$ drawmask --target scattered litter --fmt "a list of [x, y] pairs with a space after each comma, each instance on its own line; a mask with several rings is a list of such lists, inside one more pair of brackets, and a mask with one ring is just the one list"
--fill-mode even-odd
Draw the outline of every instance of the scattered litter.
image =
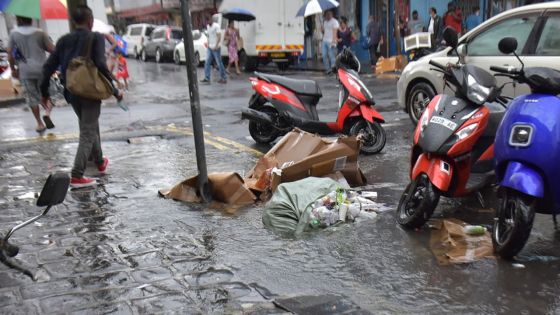
[[443, 220], [433, 220], [430, 222], [433, 229], [431, 233], [430, 247], [438, 262], [443, 265], [450, 264], [467, 263], [486, 258], [494, 258], [493, 249], [490, 233], [482, 226], [475, 226], [478, 233], [481, 227], [485, 231], [478, 235], [469, 235], [467, 232], [467, 224], [461, 220], [455, 219], [445, 219]]
[[150, 284], [144, 284], [137, 287], [139, 289], [143, 289], [150, 286]]
[[14, 197], [14, 201], [15, 200], [34, 199], [38, 197], [38, 194], [34, 192], [28, 192], [24, 194], [16, 197]]
[[360, 194], [363, 198], [374, 199], [378, 198], [377, 197], [377, 192], [369, 191], [361, 191]]
[[512, 263], [512, 267], [515, 269], [524, 269], [525, 267], [525, 265], [520, 263]]

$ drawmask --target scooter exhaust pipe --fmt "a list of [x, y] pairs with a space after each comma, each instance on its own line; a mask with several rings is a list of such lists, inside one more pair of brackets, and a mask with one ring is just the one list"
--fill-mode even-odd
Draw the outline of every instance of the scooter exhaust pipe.
[[241, 114], [242, 119], [245, 119], [261, 123], [267, 124], [274, 125], [274, 123], [270, 116], [267, 114], [253, 109], [247, 108], [242, 110], [242, 116]]

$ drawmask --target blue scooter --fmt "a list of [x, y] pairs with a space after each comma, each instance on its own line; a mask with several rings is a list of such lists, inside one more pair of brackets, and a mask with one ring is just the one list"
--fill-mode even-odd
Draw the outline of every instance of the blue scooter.
[[524, 246], [529, 237], [532, 227], [535, 213], [552, 214], [556, 223], [555, 216], [560, 213], [560, 98], [556, 95], [560, 94], [560, 71], [543, 67], [524, 68], [523, 61], [516, 55], [517, 43], [516, 38], [506, 37], [499, 42], [499, 50], [505, 54], [514, 54], [522, 65], [521, 69], [492, 66], [490, 70], [497, 72], [496, 76], [506, 76], [520, 83], [527, 84], [533, 93], [516, 97], [511, 103], [497, 131], [494, 150], [496, 175], [500, 188], [500, 200], [494, 221], [492, 238], [495, 251], [504, 259], [512, 259]]

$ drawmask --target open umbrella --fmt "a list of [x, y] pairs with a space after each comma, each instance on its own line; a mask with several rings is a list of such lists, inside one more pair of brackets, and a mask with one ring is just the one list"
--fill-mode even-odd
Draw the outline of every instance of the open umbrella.
[[250, 21], [255, 20], [255, 18], [254, 14], [249, 11], [245, 9], [239, 8], [233, 8], [226, 11], [222, 12], [222, 16], [227, 19], [229, 20], [238, 21]]
[[311, 15], [318, 14], [330, 9], [340, 6], [338, 2], [334, 0], [310, 0], [299, 9], [296, 16], [302, 16], [307, 17]]
[[68, 19], [67, 6], [66, 0], [0, 0], [0, 11], [13, 14], [19, 16], [27, 17], [35, 19]]
[[92, 26], [92, 31], [98, 32], [104, 34], [109, 34], [113, 32], [115, 32], [115, 30], [113, 26], [106, 23], [98, 19], [94, 19], [93, 28]]

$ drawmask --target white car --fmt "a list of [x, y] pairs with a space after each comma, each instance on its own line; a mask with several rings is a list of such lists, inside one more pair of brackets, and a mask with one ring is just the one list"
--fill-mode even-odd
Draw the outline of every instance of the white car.
[[[202, 65], [206, 59], [208, 43], [208, 39], [204, 32], [197, 30], [193, 30], [193, 35], [194, 53], [195, 51], [194, 60], [194, 64], [198, 66]], [[182, 41], [177, 44], [174, 50], [173, 58], [175, 63], [178, 64], [186, 62], [186, 57], [185, 53], [184, 42]]]
[[[506, 11], [488, 20], [466, 34], [459, 39], [458, 51], [463, 55], [466, 63], [481, 67], [489, 71], [490, 66], [509, 66], [520, 67], [519, 62], [514, 55], [503, 55], [498, 48], [498, 43], [502, 38], [510, 36], [515, 37], [519, 43], [517, 52], [527, 67], [543, 66], [560, 70], [560, 2], [548, 2], [539, 4], [524, 6]], [[416, 122], [431, 99], [436, 95], [444, 92], [444, 85], [442, 74], [432, 70], [429, 61], [433, 60], [442, 64], [453, 63], [457, 62], [457, 55], [449, 47], [440, 51], [421, 58], [408, 64], [403, 71], [397, 84], [397, 90], [400, 105], [408, 112], [412, 122]], [[501, 95], [512, 97], [530, 92], [528, 86], [523, 84], [506, 84]], [[499, 85], [512, 80], [504, 77], [496, 77]], [[453, 93], [448, 87], [444, 93]]]
[[123, 38], [127, 43], [127, 56], [134, 56], [135, 58], [139, 58], [140, 54], [143, 50], [144, 46], [155, 27], [154, 25], [148, 24], [133, 24], [128, 26], [125, 35], [124, 33]]

